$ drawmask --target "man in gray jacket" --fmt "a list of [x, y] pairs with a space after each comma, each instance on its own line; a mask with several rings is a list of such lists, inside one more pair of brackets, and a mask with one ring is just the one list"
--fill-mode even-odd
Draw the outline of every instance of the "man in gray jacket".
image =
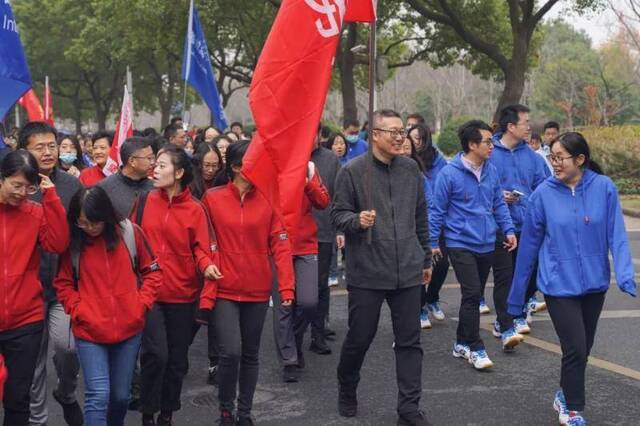
[[[394, 333], [398, 392], [398, 425], [429, 425], [419, 406], [421, 392], [422, 351], [420, 343], [420, 286], [429, 282], [431, 277], [431, 257], [428, 234], [427, 209], [424, 193], [424, 179], [415, 162], [402, 156], [402, 145], [406, 135], [400, 114], [390, 110], [379, 110], [374, 115], [371, 153], [352, 160], [338, 174], [331, 212], [332, 222], [346, 236], [346, 270], [348, 287], [349, 329], [343, 345], [337, 371], [339, 386], [338, 406], [340, 415], [347, 417], [355, 416], [357, 412], [356, 392], [365, 355], [376, 333], [382, 304], [386, 300], [391, 312]], [[366, 236], [371, 231], [371, 242]]]

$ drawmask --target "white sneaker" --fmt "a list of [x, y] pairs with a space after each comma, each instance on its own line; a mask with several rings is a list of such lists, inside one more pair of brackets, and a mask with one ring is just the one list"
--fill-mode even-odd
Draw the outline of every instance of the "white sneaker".
[[428, 312], [426, 309], [422, 309], [420, 315], [420, 324], [422, 329], [431, 329], [432, 325], [430, 321], [428, 316]]
[[514, 319], [514, 328], [516, 333], [521, 334], [526, 334], [530, 333], [531, 330], [529, 325], [528, 325], [526, 320], [522, 318], [518, 318]]
[[445, 315], [441, 308], [438, 301], [433, 303], [429, 304], [426, 305], [428, 311], [435, 319], [439, 321], [443, 321], [445, 319]]
[[476, 351], [471, 351], [468, 359], [469, 363], [473, 365], [476, 370], [482, 370], [487, 369], [493, 367], [493, 363], [488, 356], [485, 350], [480, 350]]
[[470, 355], [470, 350], [469, 346], [462, 344], [458, 343], [454, 343], [453, 352], [453, 356], [456, 358], [462, 358], [468, 360]]
[[479, 310], [480, 314], [487, 314], [491, 312], [491, 311], [484, 298], [481, 298], [479, 306]]
[[332, 277], [330, 277], [328, 281], [328, 286], [331, 287], [338, 286], [339, 284], [338, 278], [334, 276]]

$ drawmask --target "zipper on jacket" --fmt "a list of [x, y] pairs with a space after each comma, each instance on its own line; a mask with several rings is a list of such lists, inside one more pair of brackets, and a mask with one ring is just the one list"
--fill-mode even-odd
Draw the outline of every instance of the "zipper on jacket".
[[[111, 310], [113, 333], [113, 340], [116, 341], [117, 333], [116, 325], [115, 306], [113, 292], [110, 292]], [[106, 249], [106, 246], [104, 246], [104, 250], [107, 267], [107, 279], [110, 284], [112, 281], [110, 272], [111, 270], [110, 266], [109, 255]]]
[[[241, 247], [245, 247], [244, 239], [245, 235], [244, 224], [244, 203], [243, 196], [240, 196], [240, 216], [241, 224], [240, 222]], [[239, 294], [238, 299], [239, 302], [243, 301], [242, 300], [242, 295]]]
[[579, 266], [580, 270], [581, 286], [584, 292], [584, 284], [585, 284], [583, 267], [582, 264], [582, 256], [580, 250], [580, 242], [578, 225], [578, 221], [575, 219], [578, 218], [578, 214], [576, 204], [577, 203], [576, 199], [576, 195], [575, 188], [571, 188], [572, 197], [573, 199], [574, 217], [574, 222], [576, 237], [576, 244], [578, 259]]
[[[7, 298], [8, 290], [8, 269], [8, 264], [6, 256], [3, 260], [4, 285], [3, 304], [3, 318], [2, 323], [0, 329], [1, 331], [5, 326], [5, 319], [8, 319], [8, 302]], [[4, 212], [3, 217], [2, 225], [3, 229], [2, 233], [3, 235], [3, 242], [4, 248], [8, 255], [7, 244], [6, 220], [7, 212]]]

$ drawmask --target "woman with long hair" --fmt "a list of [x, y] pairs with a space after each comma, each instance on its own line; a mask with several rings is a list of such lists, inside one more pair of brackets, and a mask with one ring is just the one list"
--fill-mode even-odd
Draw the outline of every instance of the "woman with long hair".
[[[0, 164], [0, 235], [2, 240], [0, 255], [4, 277], [0, 282], [0, 320], [0, 356], [4, 357], [8, 377], [4, 387], [4, 425], [26, 426], [29, 422], [30, 410], [30, 389], [35, 370], [44, 327], [44, 302], [42, 286], [39, 278], [40, 252], [41, 248], [48, 252], [63, 253], [69, 244], [69, 234], [64, 207], [50, 179], [38, 173], [38, 162], [27, 150], [17, 150], [9, 153]], [[28, 200], [28, 196], [35, 194], [39, 187], [43, 194], [42, 204]]]
[[[248, 147], [249, 141], [240, 141], [229, 146], [227, 153], [226, 171], [231, 181], [228, 185], [211, 189], [206, 193], [203, 201], [212, 221], [219, 247], [220, 263], [224, 277], [216, 281], [206, 281], [201, 297], [199, 317], [214, 327], [219, 349], [219, 364], [218, 368], [220, 425], [252, 425], [251, 413], [253, 398], [258, 378], [260, 341], [272, 285], [272, 258], [278, 277], [279, 291], [283, 306], [291, 307], [295, 295], [291, 246], [288, 235], [278, 214], [264, 197], [241, 175], [242, 161]], [[234, 412], [236, 398], [238, 402], [237, 423]], [[235, 394], [239, 383], [239, 395]]]
[[[188, 331], [192, 329], [195, 323], [196, 303], [202, 284], [198, 274], [209, 280], [221, 278], [217, 264], [217, 252], [215, 240], [202, 203], [193, 198], [189, 189], [193, 174], [191, 162], [184, 150], [168, 144], [160, 150], [153, 173], [154, 189], [134, 206], [132, 213], [148, 237], [151, 248], [156, 252], [163, 269], [162, 284], [159, 289], [155, 305], [149, 314], [143, 335], [141, 355], [141, 376], [142, 380], [141, 405], [143, 416], [143, 425], [172, 425], [172, 413], [181, 408], [180, 397], [183, 380], [188, 370], [188, 351], [192, 336]], [[161, 412], [156, 421], [153, 417], [157, 412]]]
[[80, 176], [81, 172], [85, 167], [82, 155], [82, 149], [77, 137], [66, 135], [60, 135], [57, 140], [58, 150], [58, 166], [63, 170], [77, 178]]
[[611, 179], [603, 175], [599, 166], [592, 160], [587, 142], [581, 133], [570, 132], [561, 135], [551, 143], [550, 159], [555, 176], [546, 180], [531, 194], [524, 222], [514, 276], [508, 299], [508, 312], [512, 315], [520, 315], [526, 302], [525, 296], [530, 276], [538, 258], [537, 286], [545, 298], [548, 310], [562, 349], [560, 389], [555, 393], [554, 408], [558, 412], [560, 424], [579, 426], [586, 424], [581, 412], [585, 409], [585, 368], [594, 340], [597, 325], [610, 282], [610, 269], [609, 252], [612, 256], [616, 282], [621, 291], [635, 297], [636, 287], [632, 258], [617, 190]]
[[190, 185], [191, 194], [198, 199], [201, 199], [207, 190], [215, 186], [218, 176], [225, 173], [220, 173], [223, 169], [223, 165], [222, 156], [219, 150], [213, 144], [207, 143], [202, 143], [197, 148], [193, 159], [194, 165], [194, 175], [193, 180]]
[[68, 221], [71, 232], [71, 244], [69, 250], [61, 257], [59, 273], [54, 282], [58, 298], [71, 318], [72, 330], [85, 383], [84, 417], [86, 426], [123, 425], [130, 397], [131, 383], [140, 345], [146, 314], [153, 306], [158, 288], [162, 280], [162, 273], [141, 229], [127, 220], [120, 220], [105, 190], [99, 186], [81, 189], [74, 195], [69, 208]]

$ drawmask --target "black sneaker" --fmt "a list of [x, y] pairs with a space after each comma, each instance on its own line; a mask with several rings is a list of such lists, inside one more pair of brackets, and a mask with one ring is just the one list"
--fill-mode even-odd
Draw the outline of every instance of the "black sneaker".
[[171, 426], [173, 425], [171, 416], [168, 418], [164, 416], [161, 414], [159, 414], [157, 418], [156, 425], [157, 426]]
[[302, 369], [304, 369], [306, 365], [306, 364], [303, 351], [300, 348], [297, 352], [297, 365], [296, 363], [297, 368]]
[[236, 422], [236, 426], [254, 426], [255, 424], [251, 416], [238, 416]]
[[331, 349], [326, 343], [324, 337], [315, 337], [312, 341], [309, 347], [309, 351], [313, 352], [320, 355], [328, 355], [332, 353]]
[[355, 389], [348, 389], [344, 386], [339, 386], [338, 413], [343, 417], [355, 417], [357, 414], [357, 398]]
[[218, 419], [218, 424], [221, 425], [235, 426], [236, 422], [232, 413], [228, 411], [221, 411], [219, 421]]
[[62, 402], [62, 400], [54, 390], [53, 395], [54, 399], [62, 406], [63, 412], [63, 416], [66, 423], [70, 426], [83, 426], [83, 413], [81, 408], [77, 401], [67, 404]]
[[410, 415], [402, 415], [398, 417], [397, 426], [431, 426], [431, 423], [427, 420], [426, 416], [423, 411], [419, 411], [415, 413]]
[[324, 330], [324, 338], [327, 340], [331, 341], [335, 341], [336, 339], [336, 332], [333, 330], [327, 327]]
[[218, 367], [219, 366], [215, 365], [214, 366], [210, 366], [208, 369], [207, 384], [215, 386], [218, 386], [218, 379], [217, 377]]
[[283, 369], [283, 381], [286, 383], [293, 383], [298, 382], [299, 376], [298, 371], [298, 367], [295, 365], [285, 365]]

